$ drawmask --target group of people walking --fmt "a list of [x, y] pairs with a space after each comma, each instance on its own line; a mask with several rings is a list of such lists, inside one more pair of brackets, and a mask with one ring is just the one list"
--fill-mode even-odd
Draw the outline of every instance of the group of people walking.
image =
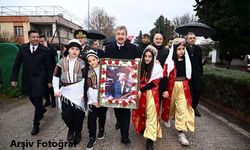
[[[199, 46], [195, 45], [195, 37], [194, 33], [188, 33], [185, 39], [175, 38], [169, 46], [163, 46], [163, 37], [160, 33], [156, 33], [153, 38], [153, 43], [150, 45], [148, 33], [143, 35], [142, 45], [138, 47], [131, 43], [127, 39], [127, 30], [125, 26], [118, 26], [115, 31], [115, 41], [106, 45], [104, 51], [86, 45], [87, 32], [83, 30], [77, 30], [74, 34], [75, 39], [70, 40], [63, 57], [56, 64], [51, 63], [51, 55], [47, 47], [39, 43], [39, 34], [35, 31], [29, 31], [29, 38], [30, 42], [21, 46], [13, 66], [11, 81], [12, 86], [16, 87], [19, 70], [23, 65], [22, 80], [23, 94], [28, 95], [35, 108], [33, 124], [32, 135], [38, 134], [40, 121], [43, 117], [46, 110], [42, 103], [43, 98], [46, 94], [47, 89], [53, 87], [54, 96], [60, 98], [62, 113], [62, 118], [68, 128], [67, 141], [77, 144], [80, 143], [82, 135], [82, 127], [85, 116], [87, 113], [87, 125], [89, 133], [89, 141], [86, 147], [89, 150], [93, 149], [96, 139], [101, 139], [105, 137], [105, 128], [107, 107], [100, 106], [98, 102], [98, 94], [100, 67], [100, 58], [125, 59], [132, 59], [140, 62], [140, 77], [139, 77], [140, 86], [138, 91], [139, 105], [138, 109], [134, 109], [114, 108], [116, 119], [116, 129], [120, 129], [121, 137], [121, 143], [126, 145], [131, 143], [129, 135], [130, 120], [136, 132], [142, 135], [146, 140], [146, 150], [153, 149], [153, 144], [157, 139], [162, 137], [162, 131], [160, 121], [163, 120], [165, 125], [169, 126], [171, 120], [175, 119], [175, 127], [178, 132], [178, 140], [183, 145], [190, 145], [184, 133], [195, 130], [195, 116], [201, 116], [196, 107], [199, 102], [199, 96], [201, 92], [201, 80], [203, 72], [202, 65], [202, 52]], [[52, 103], [52, 107], [56, 105], [53, 98]], [[99, 128], [97, 134], [97, 119]]]

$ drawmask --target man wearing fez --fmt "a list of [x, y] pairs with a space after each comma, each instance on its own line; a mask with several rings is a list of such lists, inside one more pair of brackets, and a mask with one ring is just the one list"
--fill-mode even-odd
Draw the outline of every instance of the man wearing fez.
[[[106, 56], [107, 58], [122, 59], [133, 59], [140, 58], [140, 55], [138, 51], [136, 46], [126, 41], [127, 37], [127, 28], [124, 26], [118, 26], [115, 31], [115, 41], [108, 45], [107, 45], [105, 50]], [[129, 138], [129, 134], [130, 118], [131, 114], [130, 109], [116, 108], [115, 109], [115, 115], [117, 119], [116, 129], [119, 129], [120, 127], [121, 137], [121, 142], [126, 145], [131, 143], [130, 139]]]

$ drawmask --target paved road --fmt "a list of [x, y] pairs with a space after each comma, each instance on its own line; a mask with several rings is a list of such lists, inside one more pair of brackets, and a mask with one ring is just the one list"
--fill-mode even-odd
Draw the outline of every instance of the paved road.
[[[55, 108], [51, 108], [49, 107], [40, 126], [40, 133], [36, 136], [31, 136], [30, 132], [32, 128], [32, 121], [34, 109], [30, 102], [25, 102], [20, 104], [20, 105], [13, 107], [1, 112], [0, 117], [0, 150], [6, 150], [11, 149], [16, 150], [23, 149], [22, 144], [24, 145], [24, 149], [38, 150], [50, 150], [59, 149], [60, 145], [58, 144], [64, 144], [61, 142], [66, 142], [67, 129], [61, 118], [60, 112]], [[167, 129], [162, 124], [163, 134], [163, 139], [158, 139], [154, 146], [155, 150], [164, 150], [168, 149], [170, 150], [181, 149], [204, 150], [239, 150], [250, 149], [250, 136], [244, 135], [237, 131], [229, 125], [218, 119], [212, 115], [203, 107], [200, 107], [202, 117], [196, 119], [196, 131], [193, 133], [188, 133], [187, 135], [190, 140], [190, 146], [186, 147], [180, 145], [177, 140], [177, 135], [172, 122], [172, 127]], [[114, 129], [114, 125], [115, 125], [113, 109], [109, 109], [107, 114], [106, 135], [105, 139], [98, 140], [94, 148], [97, 150], [145, 150], [145, 139], [139, 135], [136, 135], [131, 125], [130, 132], [130, 138], [132, 141], [132, 145], [126, 146], [120, 143], [120, 132]], [[88, 131], [86, 125], [86, 119], [85, 119], [82, 133], [83, 137], [81, 143], [75, 147], [68, 147], [67, 142], [63, 149], [81, 150], [85, 148], [88, 141]], [[49, 141], [54, 142], [54, 147], [48, 147]], [[31, 147], [28, 143], [33, 144]], [[24, 142], [18, 144], [17, 142]]]

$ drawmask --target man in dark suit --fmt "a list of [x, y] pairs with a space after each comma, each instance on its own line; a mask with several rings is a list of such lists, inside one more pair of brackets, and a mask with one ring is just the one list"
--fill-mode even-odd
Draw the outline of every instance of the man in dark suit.
[[[50, 56], [52, 70], [54, 70], [54, 69], [56, 65], [57, 50], [51, 45], [49, 45], [47, 40], [45, 36], [44, 35], [40, 35], [40, 44], [44, 45], [47, 49], [48, 48]], [[49, 88], [48, 87], [46, 93], [45, 97], [46, 101], [44, 105], [44, 107], [50, 106], [50, 104], [52, 108], [54, 108], [56, 104], [55, 101], [55, 99], [53, 87]]]
[[[156, 33], [153, 37], [153, 46], [158, 50], [157, 59], [160, 63], [162, 67], [163, 68], [164, 68], [164, 64], [167, 58], [169, 53], [169, 49], [164, 46], [163, 43], [163, 37], [161, 33]], [[162, 95], [164, 91], [165, 91], [167, 86], [166, 87], [167, 77], [163, 77], [165, 78], [160, 79], [159, 88], [159, 98], [161, 102], [163, 99]]]
[[[138, 51], [136, 46], [126, 41], [127, 37], [127, 30], [125, 26], [118, 26], [115, 31], [115, 42], [112, 43], [108, 45], [107, 46], [105, 49], [106, 57], [110, 58], [121, 59], [134, 59], [138, 60], [140, 57], [140, 55]], [[130, 118], [131, 114], [130, 109], [115, 108], [115, 113], [117, 120], [116, 128], [120, 126], [117, 125], [120, 125], [121, 137], [121, 142], [124, 144], [130, 144], [131, 142], [129, 138], [129, 132]]]
[[117, 75], [119, 75], [119, 77], [117, 81], [113, 84], [113, 94], [112, 94], [114, 98], [120, 98], [130, 92], [132, 90], [129, 87], [129, 85], [127, 81], [126, 82], [127, 78], [127, 75], [125, 73], [121, 73], [121, 72]]
[[139, 44], [138, 49], [139, 51], [141, 57], [143, 53], [143, 52], [148, 45], [150, 45], [150, 38], [149, 34], [143, 34], [142, 36], [142, 40], [140, 46]]
[[196, 37], [194, 33], [190, 32], [189, 32], [186, 37], [187, 44], [186, 48], [189, 55], [192, 67], [192, 77], [189, 83], [192, 96], [192, 106], [195, 112], [195, 115], [199, 117], [201, 116], [200, 112], [197, 110], [197, 106], [199, 102], [199, 98], [201, 94], [202, 90], [202, 81], [203, 71], [202, 52], [202, 48], [197, 45], [195, 45]]
[[35, 106], [35, 111], [33, 123], [33, 128], [31, 134], [35, 135], [39, 133], [39, 127], [40, 123], [38, 122], [43, 118], [43, 114], [47, 111], [43, 106], [42, 101], [47, 87], [52, 87], [52, 72], [50, 60], [50, 56], [47, 48], [40, 44], [39, 43], [39, 35], [37, 31], [29, 31], [28, 33], [29, 41], [31, 42], [22, 45], [17, 53], [13, 68], [11, 79], [11, 85], [16, 88], [18, 76], [21, 66], [23, 67], [22, 76], [22, 90], [23, 94], [29, 96], [31, 103]]

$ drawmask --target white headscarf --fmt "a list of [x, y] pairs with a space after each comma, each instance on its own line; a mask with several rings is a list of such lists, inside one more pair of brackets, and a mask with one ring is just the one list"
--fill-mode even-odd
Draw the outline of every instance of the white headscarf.
[[158, 51], [154, 46], [150, 45], [148, 45], [145, 49], [142, 55], [142, 56], [141, 60], [144, 61], [143, 58], [145, 51], [145, 50], [150, 49], [154, 54], [154, 59], [153, 57], [154, 61], [154, 64], [152, 70], [151, 76], [149, 82], [153, 81], [153, 80], [162, 78], [163, 76], [163, 70], [159, 62], [158, 64], [156, 61], [156, 59], [158, 52]]
[[[172, 59], [173, 57], [174, 45], [176, 45], [182, 42], [185, 43], [185, 40], [181, 38], [177, 38], [173, 40], [173, 43], [168, 56], [165, 62], [165, 64], [169, 65], [168, 66], [167, 70], [168, 76], [168, 78], [170, 73], [174, 68], [174, 60]], [[191, 75], [192, 71], [191, 67], [191, 63], [188, 53], [186, 49], [186, 46], [185, 49], [185, 61], [186, 73], [186, 77], [187, 79], [191, 79]]]

